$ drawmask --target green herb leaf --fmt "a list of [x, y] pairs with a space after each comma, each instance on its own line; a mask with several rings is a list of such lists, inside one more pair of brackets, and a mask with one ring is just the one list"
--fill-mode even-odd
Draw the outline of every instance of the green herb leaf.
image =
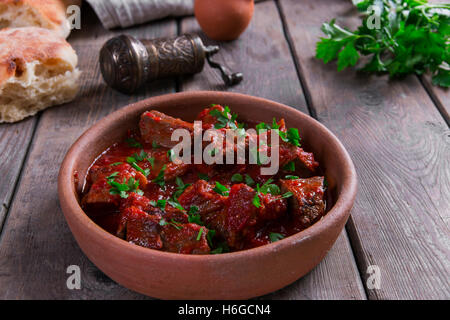
[[231, 177], [231, 181], [234, 182], [242, 182], [243, 180], [243, 176], [241, 174], [237, 173], [235, 174]]
[[207, 239], [208, 243], [210, 246], [211, 248], [213, 245], [213, 239], [216, 233], [216, 231], [211, 229], [210, 228], [207, 234]]
[[199, 179], [207, 181], [211, 180], [210, 179], [208, 175], [203, 173], [198, 173], [198, 175]]
[[165, 187], [164, 173], [166, 169], [166, 165], [164, 165], [161, 169], [156, 178], [153, 180], [151, 181], [157, 184], [162, 188], [166, 188]]
[[121, 164], [123, 164], [123, 162], [116, 162], [109, 165], [113, 166], [117, 166]]
[[199, 231], [197, 236], [196, 241], [199, 241], [201, 238], [201, 236], [203, 232], [203, 227], [201, 227]]
[[155, 200], [150, 201], [150, 204], [155, 207], [159, 208], [161, 211], [165, 212], [166, 204], [167, 204], [167, 200], [165, 199], [159, 199], [161, 200], [153, 201]]
[[291, 161], [283, 167], [283, 170], [293, 172], [295, 171], [295, 165], [294, 161]]
[[299, 177], [294, 175], [286, 175], [284, 179], [292, 180], [299, 179]]
[[228, 196], [229, 194], [229, 189], [227, 187], [216, 181], [216, 185], [214, 189], [212, 190], [219, 194], [223, 196]]
[[[322, 30], [327, 37], [320, 39], [316, 46], [316, 57], [326, 63], [337, 59], [337, 67], [339, 71], [351, 66], [355, 66], [361, 55], [368, 56], [368, 61], [360, 70], [372, 73], [389, 73], [390, 77], [402, 77], [408, 74], [415, 74], [419, 75], [429, 72], [434, 74], [433, 84], [445, 87], [450, 87], [448, 46], [450, 33], [450, 4], [430, 4], [423, 0], [397, 0], [393, 1], [367, 0], [353, 1], [359, 11], [363, 13], [362, 24], [354, 31], [347, 30], [335, 24], [335, 19], [322, 25]], [[372, 7], [376, 9], [378, 23], [374, 23], [374, 10], [368, 10]]]
[[252, 177], [247, 174], [245, 174], [245, 183], [249, 186], [251, 186], [255, 184], [255, 182], [252, 178]]
[[215, 249], [211, 251], [211, 254], [219, 254], [227, 252], [229, 252], [229, 248], [226, 242], [222, 242], [218, 244], [218, 245]]
[[137, 148], [141, 148], [143, 147], [142, 144], [135, 139], [133, 138], [128, 138], [124, 141], [129, 145], [127, 146]]
[[237, 114], [232, 114], [231, 111], [228, 106], [225, 106], [223, 111], [222, 112], [217, 109], [213, 109], [208, 113], [216, 118], [218, 122], [214, 125], [215, 130], [216, 129], [227, 128], [235, 129], [239, 129], [235, 122], [236, 118], [237, 118]]
[[152, 141], [152, 147], [153, 149], [157, 149], [161, 147], [160, 146], [156, 141]]
[[127, 193], [132, 192], [134, 192], [140, 195], [143, 195], [143, 191], [139, 189], [139, 181], [136, 180], [132, 177], [129, 178], [128, 181], [124, 178], [122, 182], [123, 183], [120, 183], [114, 180], [117, 176], [120, 173], [116, 172], [115, 172], [106, 178], [107, 179], [107, 183], [112, 187], [110, 190], [110, 194], [113, 195], [118, 195], [122, 198], [128, 198], [129, 194]]
[[257, 192], [252, 200], [252, 204], [257, 208], [260, 208], [262, 206], [261, 203], [259, 196], [259, 192]]
[[285, 236], [279, 233], [272, 233], [272, 231], [269, 235], [269, 237], [271, 241], [271, 242], [275, 242], [280, 240], [284, 238], [285, 238]]
[[282, 197], [283, 198], [288, 198], [293, 196], [293, 193], [291, 192], [287, 192], [283, 194]]

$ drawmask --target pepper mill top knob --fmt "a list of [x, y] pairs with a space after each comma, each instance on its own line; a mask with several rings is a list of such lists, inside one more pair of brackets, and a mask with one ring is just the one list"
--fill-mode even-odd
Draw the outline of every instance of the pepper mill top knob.
[[125, 93], [133, 93], [147, 81], [149, 70], [149, 58], [147, 50], [142, 42], [129, 35], [121, 35], [107, 41], [101, 49], [99, 59], [101, 72], [106, 83], [113, 88]]

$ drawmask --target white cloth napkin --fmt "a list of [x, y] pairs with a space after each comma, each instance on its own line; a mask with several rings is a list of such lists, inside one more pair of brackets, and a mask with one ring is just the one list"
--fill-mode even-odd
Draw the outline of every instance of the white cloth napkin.
[[194, 0], [85, 0], [91, 5], [105, 28], [110, 29], [116, 27], [122, 27], [122, 28], [170, 16], [181, 16], [193, 14]]

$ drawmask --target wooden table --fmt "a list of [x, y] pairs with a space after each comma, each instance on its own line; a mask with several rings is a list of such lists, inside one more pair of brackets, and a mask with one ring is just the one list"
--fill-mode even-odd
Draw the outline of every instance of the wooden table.
[[[108, 31], [103, 28], [91, 9], [85, 4], [82, 9], [82, 28], [73, 32], [69, 39], [79, 55], [79, 65], [83, 71], [81, 92], [76, 100], [66, 105], [50, 108], [36, 116], [17, 123], [0, 125], [0, 232], [0, 298], [17, 299], [142, 299], [146, 298], [113, 282], [94, 266], [79, 249], [62, 215], [57, 195], [57, 176], [61, 161], [70, 146], [83, 131], [108, 114], [130, 103], [152, 96], [179, 91], [196, 90], [226, 90], [264, 97], [289, 105], [318, 119], [336, 134], [347, 148], [356, 166], [359, 178], [359, 189], [355, 205], [346, 227], [324, 260], [309, 274], [286, 288], [261, 298], [275, 299], [450, 299], [449, 262], [450, 182], [450, 93], [430, 85], [429, 79], [412, 76], [400, 81], [389, 81], [387, 77], [363, 76], [352, 71], [337, 72], [335, 64], [325, 65], [313, 58], [321, 23], [337, 16], [340, 23], [354, 25], [359, 21], [349, 1], [316, 0], [312, 1], [281, 0], [258, 2], [250, 27], [237, 41], [220, 44], [222, 48], [215, 60], [225, 61], [232, 69], [245, 73], [245, 82], [228, 90], [216, 72], [205, 66], [203, 73], [194, 76], [156, 82], [132, 96], [123, 95], [107, 87], [101, 78], [98, 62], [98, 52], [105, 41], [114, 35], [125, 32], [138, 37], [155, 38], [200, 30], [194, 18], [167, 19], [125, 30]], [[66, 286], [68, 265], [80, 265], [82, 289], [70, 291]], [[379, 267], [381, 281], [379, 290], [367, 283], [371, 264]]]

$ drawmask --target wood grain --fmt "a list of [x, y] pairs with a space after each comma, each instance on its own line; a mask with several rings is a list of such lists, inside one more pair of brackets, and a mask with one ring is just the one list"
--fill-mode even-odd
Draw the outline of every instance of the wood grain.
[[[69, 147], [84, 130], [103, 117], [123, 106], [149, 96], [172, 92], [176, 89], [173, 80], [157, 82], [133, 96], [127, 96], [112, 90], [105, 85], [100, 74], [98, 64], [98, 52], [103, 43], [110, 37], [124, 31], [111, 32], [104, 29], [88, 6], [82, 8], [82, 29], [74, 32], [69, 40], [79, 55], [80, 67], [83, 71], [81, 92], [76, 100], [66, 105], [46, 110], [41, 116], [26, 164], [4, 227], [0, 247], [0, 299], [140, 299], [145, 297], [130, 291], [113, 282], [95, 267], [83, 254], [76, 243], [63, 217], [57, 196], [57, 175], [62, 160]], [[176, 35], [176, 23], [172, 21], [164, 21], [125, 30], [136, 37], [147, 37], [149, 38]], [[66, 268], [70, 265], [79, 265], [81, 270], [82, 290], [69, 290], [66, 286]]]
[[27, 151], [32, 139], [37, 120], [37, 118], [33, 117], [14, 124], [0, 124], [0, 175], [1, 179], [0, 190], [0, 234], [1, 234], [4, 221], [11, 202], [16, 183], [20, 175], [21, 169], [26, 156]]
[[[221, 77], [212, 69], [207, 66], [202, 73], [182, 80], [181, 85], [182, 90], [228, 90], [263, 97], [289, 105], [304, 112], [308, 113], [302, 88], [300, 84], [290, 50], [284, 36], [279, 14], [273, 1], [256, 4], [255, 14], [249, 27], [238, 40], [226, 43], [219, 43], [222, 50], [213, 58], [217, 61], [225, 62], [233, 71], [240, 71], [244, 73], [244, 80], [241, 84], [231, 88], [223, 87]], [[277, 292], [260, 298], [265, 299], [364, 299], [365, 295], [347, 236], [344, 230], [325, 259], [308, 275], [291, 285]], [[192, 18], [184, 18], [181, 24], [181, 32], [200, 32], [196, 20]], [[219, 44], [207, 39], [202, 35], [207, 44]]]
[[[449, 126], [450, 126], [450, 89], [445, 89], [441, 87], [432, 85], [431, 75], [421, 76], [421, 81], [433, 101], [438, 108]], [[448, 0], [431, 0], [430, 3], [440, 4], [444, 4], [449, 3]]]
[[446, 121], [449, 127], [450, 125], [450, 89], [446, 89], [441, 87], [435, 86], [432, 83], [431, 76], [422, 76], [420, 79], [425, 88], [433, 101], [438, 108], [441, 114]]
[[335, 64], [325, 65], [314, 58], [315, 43], [321, 35], [320, 25], [336, 16], [338, 23], [355, 25], [359, 20], [352, 9], [351, 2], [319, 0], [305, 4], [294, 0], [281, 0], [280, 4], [290, 37], [293, 41], [302, 77], [311, 98], [311, 103], [320, 121], [337, 134], [348, 150], [356, 166], [360, 183], [358, 196], [347, 228], [361, 274], [367, 279], [366, 269], [370, 264], [379, 266], [381, 273], [381, 289], [366, 289], [370, 299], [446, 299], [450, 296], [449, 265], [450, 169], [450, 133], [445, 122], [416, 77], [412, 76], [400, 81], [390, 81], [385, 77], [359, 75], [353, 70], [337, 73]]

